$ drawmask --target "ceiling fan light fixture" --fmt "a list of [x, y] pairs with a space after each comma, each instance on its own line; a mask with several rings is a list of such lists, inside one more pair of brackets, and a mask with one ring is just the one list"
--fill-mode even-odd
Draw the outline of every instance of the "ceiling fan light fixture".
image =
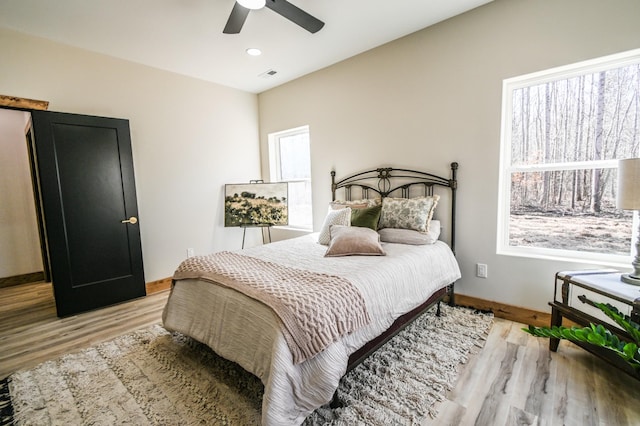
[[266, 0], [237, 0], [238, 3], [242, 6], [246, 8], [255, 10], [256, 9], [260, 9], [264, 7], [266, 3]]
[[313, 34], [323, 28], [324, 23], [286, 0], [267, 0], [251, 0], [236, 0], [223, 31], [224, 34], [239, 34], [246, 20], [252, 9], [259, 9], [265, 7], [271, 10], [308, 31]]

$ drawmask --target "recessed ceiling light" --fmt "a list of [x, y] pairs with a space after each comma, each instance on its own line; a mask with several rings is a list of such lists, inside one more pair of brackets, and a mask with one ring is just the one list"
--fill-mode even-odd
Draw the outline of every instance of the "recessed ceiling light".
[[262, 53], [260, 49], [256, 48], [248, 48], [247, 50], [246, 48], [246, 53], [252, 56], [258, 56]]

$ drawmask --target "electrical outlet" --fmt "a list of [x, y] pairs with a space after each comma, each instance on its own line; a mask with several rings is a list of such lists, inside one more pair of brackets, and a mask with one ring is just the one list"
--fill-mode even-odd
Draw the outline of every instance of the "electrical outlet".
[[476, 266], [476, 273], [477, 277], [483, 278], [487, 278], [488, 268], [487, 264], [483, 264], [479, 263]]
[[192, 248], [187, 248], [187, 257], [189, 258], [194, 256], [194, 249]]

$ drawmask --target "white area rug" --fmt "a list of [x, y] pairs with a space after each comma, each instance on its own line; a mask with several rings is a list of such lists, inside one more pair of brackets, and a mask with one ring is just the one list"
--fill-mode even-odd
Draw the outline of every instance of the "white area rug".
[[[219, 357], [207, 347], [180, 334], [171, 334], [158, 325], [40, 365], [33, 369], [15, 373], [8, 378], [15, 425], [107, 425], [120, 424], [143, 425], [259, 425], [263, 386], [259, 380], [238, 366]], [[305, 425], [405, 425], [418, 424], [423, 417], [437, 414], [436, 404], [455, 383], [459, 366], [467, 361], [469, 354], [482, 347], [492, 321], [492, 316], [461, 308], [452, 308], [442, 305], [442, 317], [435, 317], [435, 308], [425, 314], [343, 378], [337, 394], [345, 406], [335, 409], [321, 407], [305, 421]]]

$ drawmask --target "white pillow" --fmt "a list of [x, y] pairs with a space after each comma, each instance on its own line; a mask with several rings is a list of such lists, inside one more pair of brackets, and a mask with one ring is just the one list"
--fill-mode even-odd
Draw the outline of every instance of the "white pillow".
[[338, 225], [351, 226], [351, 208], [347, 207], [342, 209], [337, 210], [333, 210], [330, 208], [328, 213], [325, 219], [318, 237], [318, 243], [325, 245], [329, 245], [330, 241], [330, 227], [333, 225]]
[[431, 220], [428, 233], [423, 233], [409, 229], [389, 228], [379, 229], [378, 232], [380, 236], [380, 240], [383, 242], [404, 244], [413, 245], [424, 245], [433, 244], [438, 240], [441, 230], [441, 226], [439, 220]]

